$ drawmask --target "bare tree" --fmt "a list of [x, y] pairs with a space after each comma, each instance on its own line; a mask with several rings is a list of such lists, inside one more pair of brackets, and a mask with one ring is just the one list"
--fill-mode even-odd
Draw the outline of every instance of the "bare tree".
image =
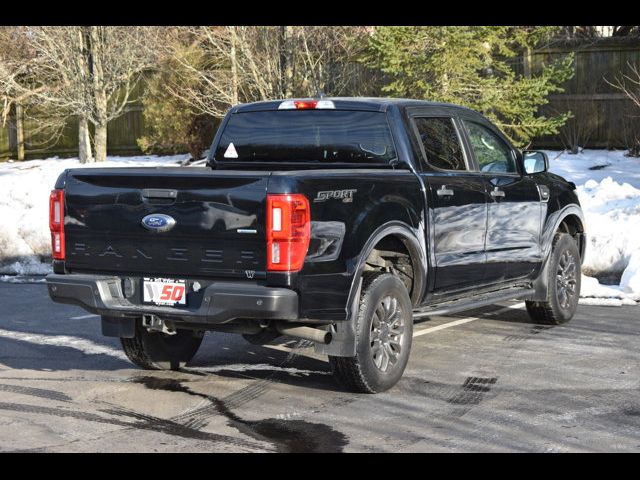
[[[37, 55], [30, 42], [30, 27], [0, 27], [0, 125], [4, 126], [10, 122], [16, 135], [18, 160], [24, 159], [25, 146], [44, 148], [57, 142], [61, 136], [71, 112], [63, 107], [48, 109], [48, 104], [42, 101], [43, 96], [50, 96], [57, 87], [41, 70], [41, 60]], [[23, 124], [29, 124], [29, 129], [25, 135]]]
[[42, 100], [71, 109], [79, 118], [80, 155], [90, 159], [89, 124], [94, 126], [95, 161], [106, 160], [107, 144], [107, 126], [109, 122], [125, 113], [127, 107], [137, 99], [132, 96], [144, 72], [155, 64], [155, 47], [159, 40], [157, 27], [77, 26], [65, 27], [41, 27], [33, 29], [31, 42], [36, 52], [42, 59], [56, 81], [57, 88], [54, 95], [50, 95]]
[[[23, 65], [4, 71], [0, 70], [0, 88], [7, 92], [5, 104], [19, 102], [27, 97], [31, 103], [78, 117], [79, 129], [79, 155], [82, 162], [92, 161], [89, 127], [90, 123], [94, 128], [95, 161], [105, 161], [107, 151], [107, 126], [110, 121], [122, 115], [130, 104], [137, 100], [134, 95], [137, 85], [145, 71], [154, 66], [156, 59], [156, 46], [160, 39], [160, 27], [75, 26], [57, 27], [23, 27], [21, 40], [28, 45], [31, 59]], [[6, 105], [2, 111], [6, 116]]]
[[166, 86], [166, 90], [195, 112], [221, 117], [230, 106], [237, 103], [297, 96], [314, 96], [320, 92], [337, 95], [347, 91], [357, 95], [356, 83], [364, 78], [357, 72], [364, 71], [355, 60], [360, 44], [354, 39], [368, 32], [365, 27], [250, 26], [206, 27], [177, 27], [166, 37], [165, 66], [175, 69], [176, 74], [172, 75]]
[[640, 116], [640, 66], [637, 64], [627, 63], [628, 71], [619, 73], [613, 81], [606, 80], [608, 84], [614, 87], [623, 93], [633, 103], [636, 114], [631, 114], [632, 118], [627, 120], [624, 124], [624, 134], [626, 138], [629, 150], [628, 156], [640, 157], [640, 128], [638, 120]]
[[613, 82], [607, 81], [610, 85], [616, 88], [622, 92], [640, 109], [640, 66], [636, 64], [627, 63], [628, 73], [620, 73]]
[[347, 94], [356, 96], [369, 93], [369, 89], [371, 77], [357, 60], [362, 51], [364, 45], [360, 40], [365, 39], [373, 30], [368, 27], [336, 26], [307, 26], [294, 29], [296, 37], [296, 49], [299, 53], [297, 62], [301, 65], [298, 82], [302, 94], [314, 94], [320, 92], [336, 96]]

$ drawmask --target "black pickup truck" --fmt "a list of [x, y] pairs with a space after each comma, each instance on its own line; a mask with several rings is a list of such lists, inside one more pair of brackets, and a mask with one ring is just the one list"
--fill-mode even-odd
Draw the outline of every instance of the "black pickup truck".
[[570, 320], [577, 307], [585, 242], [585, 225], [574, 184], [548, 172], [548, 160], [543, 152], [517, 150], [484, 116], [464, 107], [415, 100], [364, 98], [321, 98], [262, 102], [233, 106], [221, 123], [204, 167], [69, 169], [60, 176], [49, 198], [54, 273], [47, 277], [48, 291], [53, 301], [74, 304], [102, 317], [102, 334], [119, 338], [130, 361], [145, 369], [178, 369], [193, 358], [206, 331], [235, 332], [254, 343], [266, 343], [281, 335], [313, 341], [317, 352], [327, 354], [334, 373], [353, 391], [380, 392], [399, 381], [410, 355], [414, 319], [462, 311], [514, 298], [524, 299], [533, 322], [558, 324]]

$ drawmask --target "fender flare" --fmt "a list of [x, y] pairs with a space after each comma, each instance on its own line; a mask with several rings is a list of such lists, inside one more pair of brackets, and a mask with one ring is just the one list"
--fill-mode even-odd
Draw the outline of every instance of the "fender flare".
[[[546, 301], [548, 290], [548, 275], [549, 261], [552, 249], [553, 239], [561, 224], [569, 215], [576, 215], [585, 229], [585, 222], [584, 215], [579, 205], [575, 204], [570, 204], [553, 213], [547, 218], [541, 240], [544, 261], [537, 278], [533, 283], [533, 287], [536, 292], [528, 299], [532, 301]], [[580, 251], [581, 263], [584, 259], [584, 255], [586, 248], [586, 242], [583, 241], [579, 247]]]
[[414, 229], [405, 223], [400, 221], [391, 221], [382, 225], [375, 230], [365, 243], [358, 258], [354, 272], [347, 304], [347, 318], [351, 318], [349, 306], [351, 306], [354, 298], [359, 298], [359, 290], [365, 266], [365, 261], [378, 243], [387, 236], [396, 235], [401, 239], [409, 251], [414, 271], [414, 286], [411, 300], [415, 306], [422, 298], [426, 284], [426, 251], [424, 240], [421, 242]]
[[358, 314], [359, 302], [366, 259], [380, 240], [391, 235], [396, 235], [401, 239], [409, 251], [414, 271], [414, 284], [411, 298], [415, 307], [423, 297], [426, 286], [427, 266], [426, 244], [424, 238], [424, 228], [416, 229], [403, 222], [397, 221], [390, 221], [378, 227], [369, 237], [365, 243], [356, 261], [346, 307], [346, 320], [331, 326], [333, 341], [328, 345], [316, 344], [316, 352], [334, 356], [356, 356], [356, 341], [355, 320]]
[[[547, 259], [552, 247], [553, 239], [561, 223], [570, 215], [575, 215], [580, 221], [584, 229], [585, 223], [584, 215], [579, 205], [572, 203], [553, 213], [548, 217], [543, 228], [542, 237], [541, 239], [544, 258]], [[582, 244], [581, 259], [584, 259], [584, 254], [585, 246]]]

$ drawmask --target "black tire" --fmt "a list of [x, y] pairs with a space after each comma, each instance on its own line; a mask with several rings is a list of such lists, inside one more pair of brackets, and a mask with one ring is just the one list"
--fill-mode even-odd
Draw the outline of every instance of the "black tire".
[[169, 335], [159, 332], [150, 332], [145, 328], [138, 321], [136, 325], [136, 333], [134, 338], [121, 338], [122, 347], [129, 360], [139, 367], [148, 370], [178, 370], [186, 365], [196, 354], [203, 340], [203, 335], [191, 330], [178, 329], [176, 335]]
[[[526, 301], [526, 309], [531, 319], [537, 324], [558, 325], [570, 321], [577, 309], [581, 284], [581, 262], [578, 247], [573, 238], [567, 234], [559, 234], [555, 237], [548, 268], [548, 277], [547, 300], [540, 302]], [[573, 268], [567, 268], [570, 260], [573, 264]]]
[[[367, 274], [364, 280], [356, 328], [356, 355], [352, 357], [339, 357], [329, 356], [329, 361], [333, 372], [346, 387], [353, 391], [361, 393], [379, 393], [392, 387], [400, 380], [408, 362], [412, 341], [413, 323], [412, 304], [405, 285], [397, 276], [386, 274]], [[388, 325], [385, 318], [389, 319]]]

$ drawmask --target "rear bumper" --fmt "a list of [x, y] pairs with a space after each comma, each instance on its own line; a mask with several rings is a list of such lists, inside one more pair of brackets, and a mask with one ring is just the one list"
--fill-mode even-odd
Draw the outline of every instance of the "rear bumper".
[[151, 305], [142, 305], [129, 301], [123, 293], [121, 277], [77, 274], [61, 275], [51, 274], [46, 277], [49, 295], [54, 302], [77, 305], [94, 314], [115, 317], [138, 317], [144, 314], [152, 314], [164, 319], [207, 324], [217, 324], [229, 322], [238, 319], [277, 320], [298, 321], [298, 295], [295, 291], [285, 288], [269, 287], [255, 283], [226, 281], [212, 283], [202, 289], [202, 296], [198, 306], [190, 307], [171, 307]]

